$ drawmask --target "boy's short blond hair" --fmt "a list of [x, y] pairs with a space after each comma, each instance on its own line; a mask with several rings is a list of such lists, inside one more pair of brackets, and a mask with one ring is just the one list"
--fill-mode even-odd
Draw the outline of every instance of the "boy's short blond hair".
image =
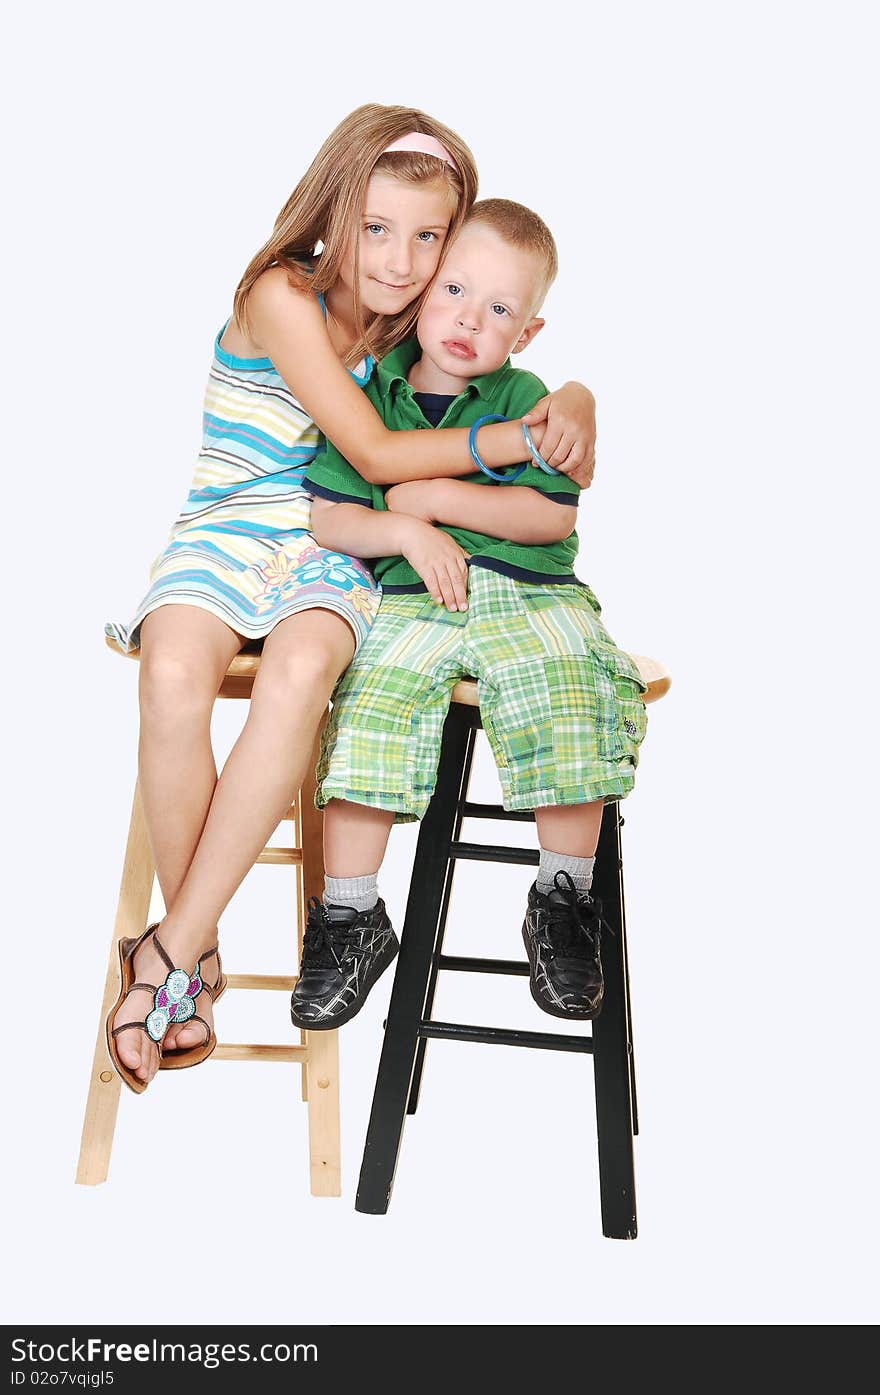
[[497, 198], [476, 201], [466, 217], [465, 225], [476, 223], [489, 227], [503, 240], [515, 247], [531, 252], [543, 263], [543, 274], [540, 286], [540, 295], [535, 310], [539, 308], [558, 273], [558, 255], [555, 241], [548, 227], [538, 215], [524, 205], [511, 200]]

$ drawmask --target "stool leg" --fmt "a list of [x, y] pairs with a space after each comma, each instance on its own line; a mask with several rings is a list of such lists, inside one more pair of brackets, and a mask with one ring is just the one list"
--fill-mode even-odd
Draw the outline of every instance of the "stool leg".
[[[296, 914], [297, 936], [297, 966], [301, 962], [302, 942], [306, 920], [306, 903], [304, 893], [304, 884], [303, 863], [296, 869]], [[293, 834], [294, 845], [303, 849], [302, 800], [302, 790], [297, 795], [294, 803]], [[303, 1102], [308, 1102], [308, 1078], [307, 1061], [303, 1060], [300, 1071], [301, 1083], [301, 1098]], [[300, 1042], [303, 1046], [307, 1045], [306, 1033], [300, 1029]]]
[[[629, 963], [625, 919], [625, 908], [621, 900], [621, 926], [626, 1004], [626, 1024], [630, 1071], [630, 1083], [632, 1114], [632, 1135], [637, 1136], [639, 1131], [634, 1048], [629, 971]], [[622, 818], [619, 826], [623, 825]]]
[[[302, 1094], [308, 1105], [310, 1164], [310, 1190], [312, 1195], [338, 1197], [341, 1193], [341, 1168], [338, 1031], [301, 1033], [309, 1052], [302, 1073]], [[323, 895], [324, 868], [322, 815], [315, 806], [315, 770], [325, 717], [318, 732], [309, 767], [297, 800], [297, 819], [295, 824], [302, 853], [302, 877], [298, 908], [298, 963], [301, 958], [307, 904], [310, 897]]]
[[356, 1198], [356, 1211], [383, 1215], [388, 1209], [398, 1155], [438, 926], [449, 859], [449, 849], [460, 797], [470, 726], [468, 710], [453, 705], [445, 724], [435, 793], [422, 823], [417, 845], [397, 967], [391, 997]]
[[602, 1010], [592, 1029], [603, 1235], [615, 1238], [636, 1238], [637, 1231], [633, 1147], [631, 1048], [628, 1019], [625, 930], [623, 907], [622, 869], [618, 805], [614, 803], [605, 807], [593, 880], [593, 892], [603, 903], [603, 916], [614, 932], [601, 937], [605, 992]]
[[[442, 953], [443, 941], [451, 897], [455, 866], [451, 858], [448, 862], [438, 927], [423, 1015], [426, 1020], [431, 1017], [439, 970], [439, 960]], [[453, 830], [451, 835], [452, 841], [458, 841], [463, 820], [462, 807], [467, 795], [478, 728], [472, 727], [469, 734], [460, 794]], [[407, 1114], [415, 1114], [418, 1105], [425, 1054], [428, 1042], [426, 1038], [420, 1038], [417, 1045], [415, 1062], [407, 1107]]]
[[[296, 958], [297, 966], [301, 962], [303, 938], [307, 915], [308, 898], [312, 895], [321, 895], [323, 891], [323, 866], [322, 819], [314, 805], [317, 741], [302, 785], [294, 801], [293, 843], [302, 850], [302, 860], [296, 872], [296, 919], [297, 935]], [[304, 1060], [301, 1067], [301, 1097], [303, 1102], [308, 1102], [308, 1061]], [[300, 1042], [307, 1046], [306, 1033], [300, 1029]]]
[[119, 993], [118, 941], [122, 938], [139, 936], [146, 926], [155, 869], [138, 788], [136, 783], [116, 916], [83, 1125], [76, 1179], [78, 1184], [95, 1185], [107, 1179], [120, 1094], [121, 1082], [108, 1053], [105, 1032], [105, 1021]]
[[309, 1143], [310, 1155], [310, 1190], [312, 1195], [338, 1197], [341, 1190], [338, 1031], [322, 1031], [303, 1034], [307, 1045]]

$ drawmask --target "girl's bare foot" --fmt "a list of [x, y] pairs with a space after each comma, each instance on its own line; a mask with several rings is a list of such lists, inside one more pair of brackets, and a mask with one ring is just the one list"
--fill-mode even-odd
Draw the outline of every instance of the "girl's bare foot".
[[[131, 1022], [141, 1025], [118, 1034], [115, 1038], [119, 1058], [130, 1071], [147, 1085], [159, 1068], [159, 1050], [143, 1025], [152, 1008], [156, 989], [165, 983], [169, 970], [154, 944], [155, 935], [146, 938], [135, 954], [132, 965], [134, 984], [145, 986], [134, 988], [121, 1005], [112, 1022], [113, 1030]], [[180, 1050], [205, 1042], [205, 1030], [199, 1022], [191, 1022], [171, 1024], [162, 1039], [162, 1050]], [[196, 996], [196, 1012], [211, 1028], [213, 1024], [212, 1002], [208, 993], [202, 992]], [[200, 962], [213, 987], [218, 972], [216, 952]], [[160, 941], [173, 962], [177, 963], [172, 946], [167, 943], [160, 924], [158, 931]]]

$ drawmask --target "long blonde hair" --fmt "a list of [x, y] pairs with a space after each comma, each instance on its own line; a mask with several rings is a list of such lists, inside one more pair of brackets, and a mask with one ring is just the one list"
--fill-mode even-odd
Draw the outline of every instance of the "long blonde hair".
[[[233, 319], [246, 333], [248, 297], [258, 277], [272, 265], [284, 266], [294, 287], [326, 293], [337, 281], [341, 266], [352, 245], [366, 199], [368, 184], [372, 174], [382, 172], [408, 183], [444, 182], [456, 196], [456, 207], [444, 245], [449, 246], [476, 196], [478, 177], [472, 152], [455, 132], [417, 109], [368, 103], [356, 109], [335, 128], [277, 216], [272, 236], [251, 260], [235, 292]], [[397, 315], [363, 314], [356, 276], [354, 282], [357, 340], [346, 356], [346, 363], [356, 363], [368, 352], [379, 358], [413, 332], [424, 295]], [[389, 144], [412, 131], [434, 136], [449, 152], [458, 170], [436, 156], [406, 151], [385, 152]], [[312, 262], [318, 242], [324, 245], [310, 275], [301, 264]]]

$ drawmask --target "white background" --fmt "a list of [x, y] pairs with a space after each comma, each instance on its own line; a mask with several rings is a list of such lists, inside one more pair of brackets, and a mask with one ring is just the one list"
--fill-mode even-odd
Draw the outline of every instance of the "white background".
[[[876, 1320], [876, 1090], [872, 1064], [877, 976], [873, 651], [877, 624], [867, 606], [877, 370], [876, 49], [869, 3], [582, 4], [302, 7], [214, 3], [52, 6], [12, 20], [3, 103], [12, 148], [5, 265], [6, 683], [4, 956], [6, 1320], [19, 1322], [692, 1323], [844, 1323]], [[522, 362], [553, 384], [577, 376], [597, 393], [600, 432], [597, 482], [582, 502], [580, 574], [594, 586], [617, 641], [669, 664], [674, 687], [651, 715], [637, 789], [626, 805], [625, 864], [641, 1124], [636, 1150], [640, 1237], [630, 1244], [601, 1238], [590, 1061], [580, 1057], [448, 1043], [430, 1045], [420, 1114], [408, 1122], [389, 1215], [364, 1217], [352, 1209], [391, 975], [342, 1035], [343, 1198], [308, 1196], [306, 1116], [294, 1067], [221, 1064], [162, 1077], [139, 1099], [124, 1090], [109, 1182], [94, 1189], [72, 1184], [136, 762], [136, 668], [104, 650], [102, 622], [130, 615], [190, 481], [211, 347], [240, 273], [327, 132], [362, 101], [414, 103], [458, 129], [477, 155], [483, 196], [510, 195], [538, 209], [556, 233], [562, 262], [543, 333]], [[225, 957], [230, 970], [289, 968], [291, 873], [269, 867], [253, 872], [225, 917]], [[449, 949], [516, 957], [528, 870], [461, 867]], [[441, 989], [440, 1017], [547, 1029], [523, 982], [456, 976]], [[242, 1005], [231, 994], [220, 1007], [225, 1036], [289, 1039], [283, 994]], [[398, 831], [380, 885], [400, 925], [415, 834]], [[229, 703], [218, 717], [218, 749], [228, 748], [237, 714]], [[479, 783], [491, 798], [494, 774], [484, 759]]]

